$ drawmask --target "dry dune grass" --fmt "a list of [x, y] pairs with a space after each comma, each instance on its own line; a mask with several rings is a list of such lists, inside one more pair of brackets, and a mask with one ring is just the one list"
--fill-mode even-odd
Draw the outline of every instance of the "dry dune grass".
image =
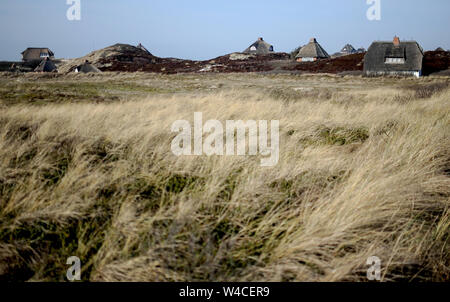
[[[450, 121], [450, 90], [442, 88], [423, 98], [406, 88], [401, 91], [394, 86], [322, 95], [274, 90], [270, 94], [250, 89], [236, 89], [198, 94], [157, 95], [104, 104], [65, 104], [38, 106], [21, 105], [6, 107], [0, 111], [0, 280], [64, 280], [68, 256], [79, 256], [82, 262], [82, 279], [93, 281], [366, 281], [367, 258], [374, 255], [382, 259], [382, 280], [449, 281], [450, 169], [449, 129]], [[280, 120], [280, 161], [274, 168], [261, 168], [256, 157], [177, 157], [172, 154], [170, 126], [177, 119], [192, 120], [194, 111], [202, 112], [204, 120]]]

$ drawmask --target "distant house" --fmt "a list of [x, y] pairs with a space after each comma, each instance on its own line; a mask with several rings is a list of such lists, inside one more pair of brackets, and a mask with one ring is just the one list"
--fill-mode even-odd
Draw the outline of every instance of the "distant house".
[[74, 72], [77, 73], [101, 73], [101, 72], [97, 67], [93, 65], [87, 60], [86, 59], [85, 63], [75, 68]]
[[317, 41], [315, 38], [311, 38], [309, 43], [301, 48], [296, 57], [297, 62], [313, 62], [322, 59], [326, 59], [331, 57], [328, 54]]
[[334, 58], [345, 56], [353, 54], [364, 53], [366, 52], [365, 48], [362, 47], [358, 49], [355, 49], [351, 44], [347, 44], [338, 52], [333, 54], [331, 57]]
[[26, 62], [33, 61], [40, 61], [44, 59], [44, 58], [48, 58], [53, 59], [54, 57], [54, 53], [48, 48], [28, 48], [20, 54], [22, 54], [22, 61]]
[[357, 53], [365, 53], [366, 51], [367, 50], [363, 47], [361, 47], [357, 49], [356, 52]]
[[362, 53], [366, 52], [366, 49], [362, 47], [357, 49], [355, 49], [351, 44], [347, 44], [341, 49], [340, 53], [344, 55], [346, 55], [358, 53]]
[[401, 42], [397, 36], [392, 42], [388, 41], [373, 42], [366, 54], [364, 60], [364, 74], [368, 76], [393, 75], [399, 75], [420, 77], [422, 74], [423, 50], [419, 44], [415, 41], [411, 41]]
[[244, 53], [253, 54], [268, 54], [274, 52], [274, 49], [272, 45], [264, 41], [262, 37], [261, 36], [258, 40], [251, 45], [245, 50], [244, 49]]
[[357, 52], [355, 48], [350, 44], [346, 44], [341, 50], [340, 52], [342, 55], [346, 55], [353, 54]]

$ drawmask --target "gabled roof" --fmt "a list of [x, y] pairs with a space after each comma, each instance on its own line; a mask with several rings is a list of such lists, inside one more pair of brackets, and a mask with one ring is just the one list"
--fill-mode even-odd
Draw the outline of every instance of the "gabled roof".
[[[377, 41], [372, 43], [367, 52], [364, 59], [364, 71], [418, 71], [422, 70], [423, 50], [416, 41], [409, 41], [401, 42], [397, 37], [393, 41]], [[386, 64], [386, 58], [397, 58], [404, 59], [404, 64]]]
[[54, 64], [52, 60], [45, 58], [35, 69], [34, 71], [37, 72], [50, 72], [57, 71], [56, 65]]
[[311, 38], [310, 42], [306, 45], [300, 49], [299, 53], [297, 54], [296, 58], [328, 58], [330, 57], [326, 51], [320, 45], [315, 38]]
[[263, 54], [268, 54], [274, 52], [273, 47], [272, 45], [264, 41], [263, 38], [258, 38], [258, 40], [251, 45], [245, 50], [244, 49], [244, 53]]

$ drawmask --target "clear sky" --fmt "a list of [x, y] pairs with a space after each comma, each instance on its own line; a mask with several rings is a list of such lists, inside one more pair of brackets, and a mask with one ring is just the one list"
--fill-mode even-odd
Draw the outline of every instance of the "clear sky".
[[126, 43], [136, 45], [140, 42], [155, 55], [162, 57], [174, 57], [190, 59], [208, 59], [236, 51], [242, 51], [260, 36], [273, 45], [276, 51], [288, 52], [300, 45], [305, 44], [314, 36], [330, 54], [339, 51], [347, 42], [356, 47], [368, 47], [373, 40], [391, 40], [395, 34], [404, 40], [416, 39], [427, 51], [439, 47], [450, 49], [450, 0], [381, 0], [381, 21], [369, 21], [365, 14], [370, 7], [365, 0], [270, 0], [81, 0], [81, 21], [68, 21], [66, 15], [69, 6], [65, 0], [0, 0], [0, 60], [19, 60], [21, 52], [28, 47], [48, 47], [54, 51], [57, 58], [70, 58], [83, 56], [91, 51], [117, 43]]

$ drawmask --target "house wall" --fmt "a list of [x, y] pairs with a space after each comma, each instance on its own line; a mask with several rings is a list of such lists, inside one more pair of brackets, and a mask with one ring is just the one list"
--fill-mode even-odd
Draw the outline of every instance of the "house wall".
[[317, 58], [303, 57], [305, 58], [299, 58], [298, 57], [297, 62], [313, 62], [317, 61]]
[[422, 71], [366, 71], [364, 72], [365, 76], [400, 76], [415, 77], [420, 78], [418, 77], [422, 76]]

